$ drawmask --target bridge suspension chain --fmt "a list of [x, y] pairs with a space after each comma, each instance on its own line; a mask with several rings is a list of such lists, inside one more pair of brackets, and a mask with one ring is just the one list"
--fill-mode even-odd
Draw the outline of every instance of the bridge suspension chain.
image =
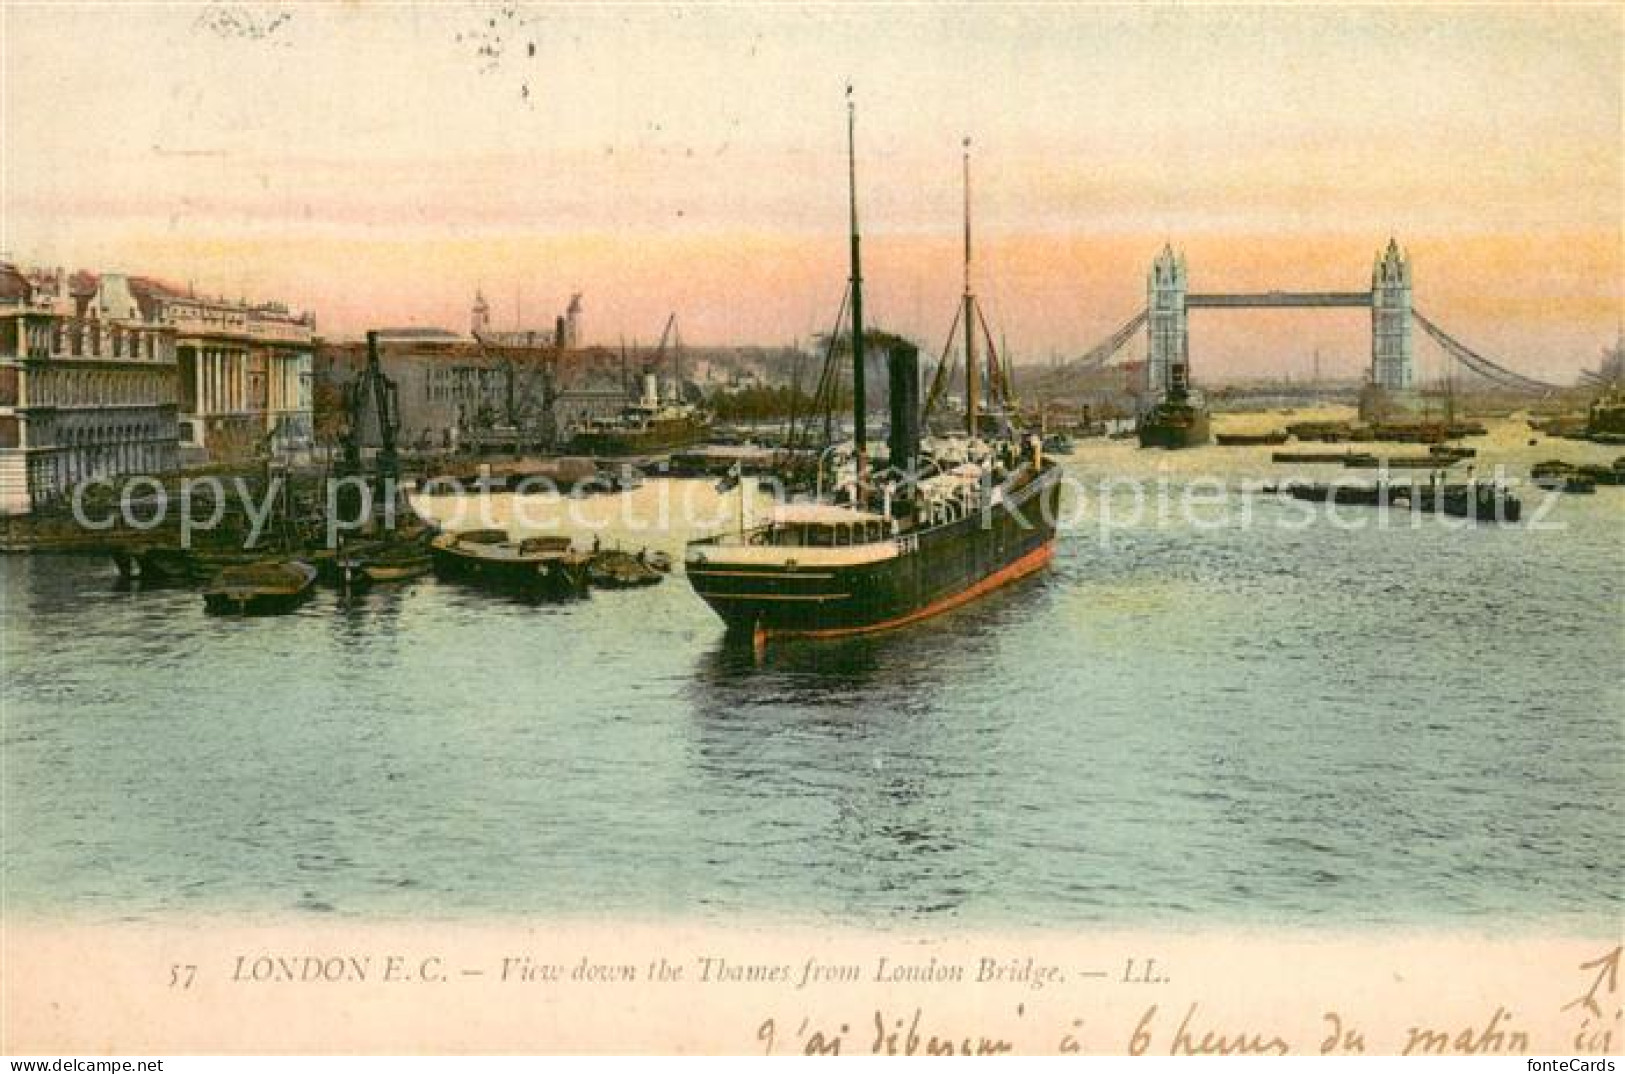
[[1559, 386], [1523, 375], [1500, 365], [1475, 352], [1452, 337], [1419, 311], [1412, 309], [1412, 317], [1450, 356], [1472, 371], [1504, 387], [1528, 393], [1545, 394], [1562, 390]]
[[1105, 340], [1081, 356], [1069, 360], [1054, 368], [1044, 372], [1041, 382], [1047, 385], [1062, 377], [1095, 371], [1107, 364], [1146, 323], [1148, 316], [1147, 309], [1142, 309]]

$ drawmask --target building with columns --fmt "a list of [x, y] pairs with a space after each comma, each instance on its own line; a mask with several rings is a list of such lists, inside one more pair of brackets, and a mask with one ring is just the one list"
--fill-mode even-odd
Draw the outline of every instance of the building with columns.
[[87, 285], [83, 275], [70, 279], [59, 269], [27, 272], [0, 263], [0, 514], [22, 514], [65, 502], [76, 484], [91, 479], [174, 470], [178, 463], [175, 327], [146, 320], [130, 305], [97, 306], [73, 294]]
[[275, 455], [298, 458], [308, 454], [314, 445], [312, 382], [315, 322], [309, 314], [295, 315], [282, 304], [241, 302], [200, 296], [149, 278], [104, 274], [91, 301], [104, 311], [137, 310], [147, 321], [175, 328], [181, 446], [185, 456], [195, 462], [244, 462], [267, 448]]

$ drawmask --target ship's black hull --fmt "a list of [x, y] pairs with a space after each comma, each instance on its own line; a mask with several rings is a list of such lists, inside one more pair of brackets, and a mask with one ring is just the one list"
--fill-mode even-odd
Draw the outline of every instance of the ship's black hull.
[[873, 562], [837, 566], [710, 563], [691, 554], [686, 571], [696, 592], [719, 614], [732, 634], [759, 637], [836, 637], [894, 629], [959, 606], [1044, 567], [1052, 555], [1060, 481], [1060, 469], [1050, 465], [1002, 504], [902, 538], [901, 553]]
[[657, 421], [646, 429], [635, 431], [599, 430], [578, 433], [570, 440], [570, 450], [574, 453], [598, 458], [647, 455], [687, 448], [704, 441], [710, 430], [709, 423], [702, 421], [685, 419], [674, 421]]
[[1207, 445], [1211, 440], [1209, 414], [1205, 409], [1191, 406], [1174, 406], [1165, 404], [1155, 409], [1143, 419], [1137, 430], [1138, 439], [1142, 448], [1160, 448], [1174, 450]]

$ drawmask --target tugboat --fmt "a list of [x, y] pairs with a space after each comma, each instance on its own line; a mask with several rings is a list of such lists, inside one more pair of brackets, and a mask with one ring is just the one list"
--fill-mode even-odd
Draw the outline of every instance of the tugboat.
[[[971, 295], [967, 152], [965, 436], [923, 443], [917, 348], [902, 339], [876, 335], [887, 351], [891, 418], [885, 467], [876, 471], [867, 440], [865, 368], [869, 337], [865, 335], [855, 176], [854, 112], [849, 99], [850, 321], [852, 358], [853, 436], [848, 468], [840, 466], [833, 495], [777, 508], [765, 524], [688, 543], [685, 560], [687, 575], [697, 594], [724, 620], [731, 635], [761, 643], [777, 637], [827, 638], [874, 633], [911, 624], [964, 604], [1046, 566], [1052, 555], [1061, 473], [1036, 436], [1017, 438], [1007, 416], [1014, 412], [1007, 378]], [[989, 404], [1003, 392], [1006, 436], [984, 439], [975, 344], [977, 322], [987, 336]]]
[[1189, 384], [1189, 365], [1183, 361], [1169, 365], [1169, 387], [1166, 397], [1143, 416], [1137, 430], [1140, 446], [1178, 449], [1206, 445], [1210, 440], [1210, 419], [1208, 409], [1198, 401]]

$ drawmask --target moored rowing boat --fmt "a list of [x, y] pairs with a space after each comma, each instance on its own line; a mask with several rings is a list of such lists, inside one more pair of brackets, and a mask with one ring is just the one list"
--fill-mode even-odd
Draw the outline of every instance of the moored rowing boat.
[[292, 610], [308, 599], [315, 586], [317, 572], [315, 567], [301, 560], [274, 560], [228, 567], [222, 570], [204, 591], [205, 610], [218, 614], [259, 615], [284, 613]]

